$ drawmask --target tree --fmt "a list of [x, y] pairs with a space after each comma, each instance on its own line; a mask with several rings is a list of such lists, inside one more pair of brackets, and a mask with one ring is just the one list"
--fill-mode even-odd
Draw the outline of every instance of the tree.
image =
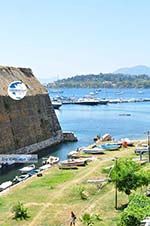
[[130, 159], [124, 158], [120, 158], [122, 159], [117, 160], [117, 163], [113, 168], [110, 174], [111, 181], [115, 183], [118, 190], [124, 192], [128, 195], [130, 195], [132, 191], [132, 190], [136, 190], [137, 188], [142, 186], [144, 185], [148, 185], [149, 181], [149, 175], [147, 175], [141, 171], [140, 170], [140, 166], [132, 160]]
[[124, 210], [122, 214], [121, 213], [120, 221], [118, 225], [121, 226], [139, 226], [142, 220], [149, 216], [150, 214], [150, 199], [143, 195], [135, 194], [130, 196], [129, 201], [128, 207], [125, 209]]

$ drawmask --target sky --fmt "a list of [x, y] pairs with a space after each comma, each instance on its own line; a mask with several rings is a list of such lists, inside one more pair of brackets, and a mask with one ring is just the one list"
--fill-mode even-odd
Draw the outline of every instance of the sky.
[[150, 66], [150, 0], [4, 0], [0, 0], [0, 65], [4, 65], [22, 67], [30, 67], [33, 71], [36, 77], [43, 81], [50, 81], [81, 74], [85, 74], [105, 72], [112, 72], [119, 68], [134, 66], [139, 64]]

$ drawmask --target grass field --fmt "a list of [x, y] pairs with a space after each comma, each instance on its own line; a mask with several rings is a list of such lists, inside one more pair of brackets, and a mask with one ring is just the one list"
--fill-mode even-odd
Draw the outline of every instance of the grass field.
[[[87, 179], [100, 178], [105, 178], [107, 170], [104, 168], [111, 166], [115, 162], [110, 158], [115, 157], [132, 156], [134, 152], [134, 148], [123, 148], [119, 151], [113, 151], [101, 156], [96, 160], [90, 163], [86, 167], [82, 167], [77, 170], [59, 170], [57, 166], [50, 169], [44, 173], [43, 177], [34, 177], [23, 183], [15, 187], [10, 189], [10, 191], [0, 197], [0, 226], [65, 226], [69, 225], [70, 213], [73, 210], [77, 216], [77, 226], [82, 226], [83, 225], [80, 219], [84, 213], [99, 214], [102, 221], [96, 221], [94, 225], [97, 226], [114, 226], [117, 224], [117, 220], [121, 210], [114, 210], [114, 185], [110, 183], [105, 184], [102, 189], [99, 188], [95, 185], [86, 183]], [[28, 207], [30, 218], [27, 220], [19, 221], [13, 220], [12, 206], [19, 201], [23, 202], [26, 207]], [[118, 193], [118, 205], [126, 204], [128, 200], [127, 196], [122, 193]], [[87, 196], [87, 199], [82, 199], [81, 195], [81, 191], [85, 192]], [[148, 163], [147, 165], [148, 169], [150, 169]]]

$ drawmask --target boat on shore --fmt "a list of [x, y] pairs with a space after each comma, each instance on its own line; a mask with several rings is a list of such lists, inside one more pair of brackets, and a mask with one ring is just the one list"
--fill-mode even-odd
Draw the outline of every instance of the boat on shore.
[[100, 148], [85, 148], [87, 149], [83, 149], [83, 152], [87, 154], [104, 154], [104, 149]]
[[71, 166], [59, 164], [58, 167], [59, 165], [59, 169], [66, 170], [77, 170], [79, 168], [76, 166]]
[[117, 150], [122, 146], [120, 144], [116, 143], [104, 143], [106, 144], [102, 144], [100, 147], [105, 150], [114, 151], [112, 150]]
[[87, 161], [84, 159], [69, 159], [67, 160], [62, 161], [61, 160], [60, 165], [67, 166], [83, 166], [87, 165]]
[[49, 158], [43, 158], [43, 163], [42, 161], [43, 165], [47, 164], [54, 165], [52, 164], [57, 164], [59, 161], [59, 157], [51, 156], [47, 157]]
[[10, 185], [11, 187], [13, 183], [11, 182], [13, 181], [5, 181], [7, 182], [3, 182], [0, 186], [0, 192], [10, 187]]
[[28, 166], [27, 166], [20, 169], [18, 170], [22, 173], [27, 173], [33, 170], [34, 168], [35, 170], [35, 165], [33, 164]]

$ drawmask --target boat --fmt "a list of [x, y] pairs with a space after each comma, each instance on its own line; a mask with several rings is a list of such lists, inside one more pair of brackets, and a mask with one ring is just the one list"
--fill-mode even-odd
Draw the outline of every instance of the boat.
[[118, 150], [121, 146], [120, 144], [114, 143], [104, 143], [106, 144], [102, 144], [100, 147], [105, 150], [112, 150], [110, 151], [114, 150]]
[[99, 104], [104, 105], [108, 104], [109, 102], [109, 100], [99, 99]]
[[123, 138], [122, 137], [121, 142], [122, 145], [127, 144], [127, 146], [133, 146], [134, 144], [134, 142], [128, 138]]
[[45, 170], [51, 167], [51, 165], [49, 164], [45, 164], [47, 165], [44, 165], [40, 167], [39, 168], [40, 172], [41, 171]]
[[91, 97], [82, 97], [84, 98], [79, 98], [75, 103], [74, 101], [75, 104], [86, 105], [98, 105], [99, 104], [99, 100], [95, 98]]
[[25, 180], [29, 177], [29, 174], [23, 174], [20, 176], [16, 176], [13, 180], [13, 182], [18, 183]]
[[59, 157], [51, 156], [47, 157], [49, 158], [43, 158], [43, 164], [52, 164], [50, 165], [57, 164], [59, 161]]
[[69, 169], [73, 170], [77, 170], [79, 168], [76, 166], [71, 166], [59, 164], [59, 169], [67, 170], [71, 170]]
[[104, 154], [104, 149], [100, 148], [87, 148], [83, 150], [84, 153], [89, 154]]
[[59, 163], [64, 166], [83, 166], [87, 165], [87, 161], [84, 159], [70, 159], [62, 161]]
[[148, 151], [148, 147], [139, 147], [137, 146], [135, 150], [136, 155], [137, 154], [141, 154], [148, 153], [149, 149]]
[[27, 166], [20, 169], [18, 170], [22, 173], [26, 173], [32, 171], [34, 168], [35, 170], [35, 165], [33, 164], [28, 166]]
[[5, 181], [7, 182], [3, 182], [0, 186], [0, 192], [8, 188], [13, 184], [12, 181]]
[[52, 106], [53, 104], [54, 109], [58, 109], [62, 106], [62, 102], [60, 101], [52, 101]]

